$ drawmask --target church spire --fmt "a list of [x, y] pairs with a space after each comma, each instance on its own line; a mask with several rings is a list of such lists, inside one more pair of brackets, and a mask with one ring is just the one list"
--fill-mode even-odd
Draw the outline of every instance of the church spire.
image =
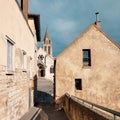
[[46, 30], [44, 38], [44, 43], [46, 44], [50, 44], [51, 42], [50, 36], [48, 30], [48, 28], [46, 28]]
[[46, 28], [46, 30], [43, 41], [42, 48], [46, 53], [52, 56], [52, 44], [48, 30], [48, 28]]

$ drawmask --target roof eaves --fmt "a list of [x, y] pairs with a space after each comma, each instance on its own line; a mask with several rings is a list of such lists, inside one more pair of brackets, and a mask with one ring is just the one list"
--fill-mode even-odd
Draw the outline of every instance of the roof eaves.
[[120, 49], [120, 46], [113, 40], [101, 29], [99, 28], [93, 23], [94, 27], [98, 30], [106, 37], [117, 47]]
[[41, 41], [40, 32], [40, 15], [38, 14], [30, 14], [29, 13], [28, 18], [34, 18], [35, 22], [35, 26], [36, 30], [37, 41]]
[[24, 14], [23, 13], [19, 4], [17, 0], [15, 0], [16, 3], [24, 19], [33, 37], [34, 35], [26, 19]]

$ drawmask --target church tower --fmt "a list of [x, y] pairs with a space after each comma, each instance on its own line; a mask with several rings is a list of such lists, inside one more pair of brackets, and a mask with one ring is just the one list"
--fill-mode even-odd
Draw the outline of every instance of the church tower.
[[46, 29], [46, 30], [43, 41], [42, 45], [42, 49], [46, 52], [48, 52], [46, 53], [52, 56], [52, 44], [49, 34], [48, 29]]

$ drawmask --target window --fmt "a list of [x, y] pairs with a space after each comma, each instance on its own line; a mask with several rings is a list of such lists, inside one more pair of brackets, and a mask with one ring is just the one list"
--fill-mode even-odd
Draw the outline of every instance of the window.
[[82, 90], [82, 80], [80, 79], [75, 79], [75, 86], [76, 90]]
[[54, 73], [54, 66], [51, 66], [50, 69], [50, 73]]
[[45, 45], [44, 47], [44, 51], [47, 51], [47, 47]]
[[39, 60], [43, 60], [44, 58], [44, 56], [43, 55], [39, 55], [38, 58]]
[[32, 57], [30, 57], [30, 78], [32, 78]]
[[50, 54], [50, 46], [48, 46], [48, 54]]
[[13, 69], [13, 45], [8, 39], [7, 42], [7, 69], [8, 71], [12, 71]]
[[83, 49], [83, 66], [91, 66], [91, 54], [90, 49]]
[[22, 62], [22, 68], [25, 69], [26, 69], [26, 53], [23, 49], [22, 53], [23, 51]]

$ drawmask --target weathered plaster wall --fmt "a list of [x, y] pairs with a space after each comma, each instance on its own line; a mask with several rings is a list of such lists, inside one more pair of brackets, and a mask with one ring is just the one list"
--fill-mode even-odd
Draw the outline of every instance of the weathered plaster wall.
[[[57, 56], [56, 61], [56, 99], [61, 96], [67, 92], [69, 92], [68, 93], [87, 100], [113, 109], [120, 110], [120, 81], [120, 70], [119, 72], [120, 64], [120, 48], [111, 42], [108, 38], [108, 37], [103, 34], [93, 25], [91, 25], [87, 30], [67, 47], [61, 54]], [[91, 49], [91, 66], [89, 67], [84, 67], [83, 64], [83, 55], [82, 50], [84, 49]], [[81, 78], [82, 80], [82, 90], [76, 90], [75, 87], [75, 78]]]
[[[32, 34], [26, 21], [23, 16], [23, 15], [18, 6], [15, 0], [1, 0], [0, 3], [0, 17], [1, 15], [0, 24], [0, 120], [17, 120], [21, 118], [29, 109], [33, 104], [33, 90], [31, 89], [30, 72], [30, 58], [32, 58], [31, 62], [32, 72], [32, 79], [35, 74], [36, 74], [35, 65], [35, 40]], [[8, 75], [9, 71], [7, 71], [7, 39], [6, 35], [7, 36], [16, 43], [13, 46], [13, 57], [12, 55], [13, 61], [13, 70], [11, 75]], [[22, 66], [23, 62], [22, 63], [23, 55], [23, 51], [27, 52], [26, 53], [26, 57], [25, 61], [26, 63], [26, 67], [24, 70]]]
[[32, 58], [34, 61], [33, 60], [34, 64], [33, 63], [34, 67], [33, 65], [32, 67], [36, 68], [32, 71], [34, 75], [35, 73], [36, 75], [38, 67], [37, 66], [37, 40], [36, 33], [35, 22], [33, 18], [29, 18], [28, 21], [28, 22], [33, 34], [34, 34], [34, 58]]

